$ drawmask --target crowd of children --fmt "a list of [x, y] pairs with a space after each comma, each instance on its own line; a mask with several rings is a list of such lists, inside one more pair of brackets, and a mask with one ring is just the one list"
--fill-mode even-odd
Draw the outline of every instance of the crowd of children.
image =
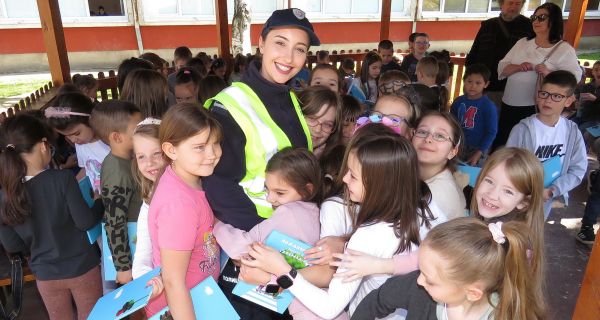
[[[124, 285], [160, 265], [162, 273], [148, 283], [154, 287], [145, 315], [151, 316], [168, 305], [174, 319], [194, 319], [194, 310], [189, 290], [207, 277], [215, 278], [243, 319], [399, 319], [408, 318], [429, 319], [545, 319], [547, 315], [544, 293], [544, 250], [543, 227], [554, 198], [564, 197], [582, 181], [588, 166], [582, 130], [600, 122], [595, 110], [600, 86], [600, 61], [593, 65], [594, 82], [578, 87], [575, 77], [568, 71], [549, 72], [536, 95], [537, 113], [514, 126], [505, 148], [490, 150], [498, 129], [497, 107], [484, 95], [492, 73], [483, 63], [468, 66], [464, 74], [464, 94], [447, 106], [448, 60], [429, 53], [430, 39], [424, 32], [410, 35], [411, 53], [397, 62], [391, 40], [380, 41], [378, 51], [366, 53], [359, 73], [354, 75], [354, 61], [341, 61], [339, 69], [332, 65], [327, 51], [319, 51], [318, 62], [304, 81], [293, 77], [303, 69], [307, 43], [292, 41], [306, 30], [311, 44], [319, 43], [308, 22], [290, 32], [273, 20], [273, 30], [267, 22], [259, 43], [262, 56], [236, 56], [229, 75], [226, 59], [211, 59], [204, 53], [194, 57], [187, 46], [174, 50], [175, 71], [168, 75], [164, 59], [148, 54], [121, 62], [118, 77], [120, 100], [96, 101], [97, 83], [86, 76], [73, 77], [75, 87], [66, 87], [43, 113], [23, 113], [5, 120], [0, 127], [0, 239], [7, 252], [29, 251], [30, 266], [51, 319], [85, 319], [96, 301], [111, 288], [102, 278], [98, 250], [86, 237], [86, 231], [102, 220], [111, 257], [117, 272], [115, 284]], [[221, 274], [230, 271], [244, 281], [289, 290], [295, 298], [285, 314], [268, 313], [230, 293], [237, 280]], [[312, 265], [298, 271], [277, 251], [262, 243], [273, 229], [314, 246], [304, 253]], [[243, 198], [259, 216], [236, 222], [223, 215], [240, 191], [261, 195], [262, 202]], [[593, 243], [600, 193], [595, 179], [578, 239]], [[468, 199], [454, 176], [457, 162], [482, 168]], [[272, 30], [279, 32], [276, 46], [294, 48], [293, 62], [283, 66], [270, 46]], [[544, 187], [543, 161], [560, 156], [561, 174]], [[560, 116], [578, 98], [581, 108], [574, 122]], [[275, 134], [252, 137], [252, 123], [270, 128]], [[136, 222], [137, 245], [134, 254], [129, 246], [130, 222]], [[255, 104], [278, 105], [248, 113], [243, 104], [246, 99]], [[240, 183], [228, 190], [222, 178], [233, 173]], [[245, 158], [250, 151], [264, 155], [264, 164]], [[300, 119], [291, 121], [281, 116], [288, 106]], [[76, 183], [89, 179], [91, 190], [80, 190]], [[231, 258], [227, 265], [220, 265], [220, 249]], [[296, 82], [301, 90], [290, 92], [291, 82]], [[215, 194], [232, 189], [231, 198]], [[236, 164], [244, 170], [225, 172]], [[263, 121], [267, 111], [274, 120]]]

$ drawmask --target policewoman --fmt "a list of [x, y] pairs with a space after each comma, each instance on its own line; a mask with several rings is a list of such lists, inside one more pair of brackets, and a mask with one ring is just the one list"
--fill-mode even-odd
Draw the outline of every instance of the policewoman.
[[[259, 48], [262, 58], [253, 60], [239, 83], [237, 81], [204, 104], [223, 127], [222, 156], [213, 174], [203, 179], [203, 186], [210, 204], [216, 217], [221, 221], [247, 231], [272, 214], [273, 209], [266, 199], [266, 194], [264, 186], [266, 165], [271, 156], [285, 147], [300, 147], [312, 150], [311, 138], [297, 99], [288, 84], [305, 64], [309, 47], [321, 44], [311, 24], [300, 9], [276, 10], [264, 25], [259, 41]], [[238, 276], [239, 269], [230, 261], [225, 265], [218, 282], [242, 319], [264, 319], [277, 318], [278, 315], [231, 293]]]

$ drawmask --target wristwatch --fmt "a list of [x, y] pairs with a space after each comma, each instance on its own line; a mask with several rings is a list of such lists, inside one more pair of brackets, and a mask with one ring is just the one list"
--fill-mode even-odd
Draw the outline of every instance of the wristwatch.
[[270, 281], [266, 284], [264, 288], [266, 293], [275, 294], [279, 293], [280, 287], [277, 282], [277, 277], [276, 277], [273, 275], [271, 275], [271, 277]]
[[287, 289], [293, 285], [294, 280], [297, 275], [297, 271], [296, 269], [292, 267], [288, 274], [285, 274], [278, 277], [276, 281], [279, 286], [283, 289]]

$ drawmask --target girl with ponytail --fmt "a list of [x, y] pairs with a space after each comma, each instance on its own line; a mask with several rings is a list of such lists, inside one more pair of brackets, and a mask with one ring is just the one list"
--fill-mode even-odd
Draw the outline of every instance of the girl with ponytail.
[[[43, 122], [30, 115], [21, 114], [6, 120], [0, 130], [0, 240], [7, 252], [13, 253], [25, 251], [30, 252], [29, 265], [36, 278], [37, 286], [48, 312], [50, 319], [73, 319], [76, 312], [78, 319], [86, 319], [95, 303], [102, 295], [98, 250], [88, 242], [86, 231], [98, 223], [103, 211], [101, 201], [97, 200], [91, 210], [84, 200], [74, 176], [70, 171], [47, 169], [51, 160], [53, 148], [50, 144], [50, 134]], [[71, 300], [75, 301], [75, 311]]]
[[393, 312], [398, 308], [407, 309], [409, 319], [506, 319], [519, 320], [542, 319], [546, 317], [544, 301], [537, 278], [532, 276], [533, 271], [527, 253], [529, 246], [528, 226], [522, 222], [512, 221], [504, 223], [498, 222], [489, 224], [473, 218], [457, 218], [433, 228], [422, 243], [419, 252], [419, 271], [391, 278], [379, 288], [364, 298], [351, 319], [366, 319], [381, 318]]

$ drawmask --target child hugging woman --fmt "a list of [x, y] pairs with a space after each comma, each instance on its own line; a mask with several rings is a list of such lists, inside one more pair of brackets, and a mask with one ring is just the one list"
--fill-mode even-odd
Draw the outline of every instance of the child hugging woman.
[[356, 320], [379, 318], [395, 312], [397, 308], [407, 309], [408, 318], [433, 320], [478, 319], [513, 319], [524, 320], [546, 318], [543, 296], [537, 284], [536, 272], [530, 266], [526, 251], [529, 245], [528, 228], [524, 223], [512, 221], [504, 223], [500, 222], [488, 224], [473, 218], [458, 218], [437, 226], [430, 231], [419, 249], [419, 271], [391, 278], [379, 288], [364, 298], [351, 319]]
[[[434, 205], [430, 206], [430, 194], [428, 188], [419, 178], [417, 164], [416, 153], [410, 142], [386, 127], [378, 124], [368, 124], [359, 129], [346, 150], [342, 169], [349, 214], [353, 217], [353, 226], [347, 248], [370, 253], [381, 258], [389, 258], [398, 253], [408, 253], [416, 248], [432, 224], [439, 222], [440, 212]], [[384, 275], [375, 275], [343, 282], [338, 277], [332, 280], [327, 291], [321, 289], [312, 284], [286, 262], [279, 252], [261, 244], [253, 244], [248, 253], [254, 260], [242, 259], [242, 263], [252, 267], [258, 267], [277, 276], [277, 282], [282, 288], [287, 289], [310, 310], [322, 318], [331, 319], [342, 313], [347, 305], [350, 316], [354, 311], [359, 302], [371, 291], [379, 287], [390, 276]], [[389, 319], [399, 319], [403, 316], [399, 312]], [[338, 268], [337, 273], [344, 272], [344, 268]], [[405, 183], [390, 183], [390, 181], [402, 181]]]

